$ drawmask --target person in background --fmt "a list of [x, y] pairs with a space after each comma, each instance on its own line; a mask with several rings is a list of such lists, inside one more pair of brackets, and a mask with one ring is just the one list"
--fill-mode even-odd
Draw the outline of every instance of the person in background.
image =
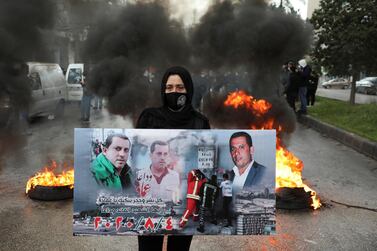
[[81, 102], [81, 120], [84, 122], [89, 122], [90, 118], [90, 113], [91, 101], [92, 95], [87, 86], [86, 79], [86, 72], [84, 72], [83, 76], [80, 82], [81, 85], [83, 89], [83, 94]]
[[282, 66], [280, 74], [280, 80], [281, 86], [279, 86], [278, 91], [278, 96], [282, 96], [286, 93], [289, 82], [289, 77], [290, 73], [289, 69], [288, 64], [292, 62], [287, 62], [282, 65]]
[[299, 86], [298, 93], [300, 100], [300, 108], [298, 112], [300, 114], [306, 114], [307, 112], [307, 102], [306, 97], [307, 93], [307, 89], [309, 85], [309, 80], [311, 72], [311, 69], [309, 65], [308, 66], [305, 59], [301, 59], [298, 63], [299, 63], [299, 71], [301, 78], [300, 84]]
[[315, 100], [315, 96], [318, 85], [319, 77], [317, 73], [313, 70], [311, 73], [309, 80], [308, 90], [307, 95], [307, 103], [308, 107], [309, 105], [314, 106]]
[[301, 79], [300, 75], [297, 71], [296, 67], [293, 62], [289, 62], [291, 63], [288, 63], [288, 67], [289, 77], [288, 82], [286, 86], [286, 98], [287, 102], [294, 112], [296, 112], [296, 107], [295, 103], [298, 96], [298, 91]]
[[103, 98], [99, 96], [95, 95], [97, 96], [94, 96], [94, 105], [93, 109], [102, 109], [103, 103]]

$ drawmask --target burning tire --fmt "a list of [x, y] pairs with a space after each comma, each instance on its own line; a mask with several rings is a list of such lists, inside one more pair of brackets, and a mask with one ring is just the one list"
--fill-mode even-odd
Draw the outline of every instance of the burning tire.
[[59, 174], [55, 174], [54, 171], [59, 165], [54, 161], [52, 161], [50, 166], [45, 166], [44, 170], [39, 172], [33, 176], [28, 179], [26, 186], [26, 194], [32, 199], [47, 201], [61, 200], [73, 198], [74, 178], [74, 171], [72, 166], [70, 169]]
[[27, 195], [32, 199], [46, 201], [52, 201], [69, 199], [73, 198], [73, 188], [69, 188], [71, 187], [70, 185], [66, 186], [42, 186], [38, 185], [28, 191]]
[[306, 191], [302, 188], [292, 188], [282, 187], [277, 189], [276, 194], [276, 208], [281, 209], [286, 209], [290, 210], [299, 209], [307, 209], [311, 208], [312, 201], [310, 192], [304, 192]]

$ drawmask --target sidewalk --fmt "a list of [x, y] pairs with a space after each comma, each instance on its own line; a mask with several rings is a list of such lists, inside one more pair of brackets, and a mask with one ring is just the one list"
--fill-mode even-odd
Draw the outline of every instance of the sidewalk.
[[343, 144], [348, 146], [363, 154], [368, 156], [376, 160], [377, 160], [377, 142], [372, 141], [361, 137], [357, 135], [331, 125], [314, 118], [309, 115], [304, 116], [300, 116], [297, 121], [318, 131], [323, 134], [335, 139]]

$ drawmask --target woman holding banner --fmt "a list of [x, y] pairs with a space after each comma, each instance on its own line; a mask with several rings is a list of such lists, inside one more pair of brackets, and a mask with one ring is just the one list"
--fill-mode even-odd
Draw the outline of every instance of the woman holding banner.
[[[176, 66], [168, 69], [163, 76], [161, 84], [161, 90], [162, 106], [158, 108], [146, 108], [141, 114], [137, 122], [136, 128], [165, 129], [210, 129], [210, 125], [207, 118], [192, 107], [192, 100], [194, 89], [192, 79], [190, 73], [183, 67]], [[162, 250], [163, 242], [163, 236], [138, 236], [139, 251], [158, 250]], [[193, 235], [183, 236], [169, 236], [168, 240], [167, 249], [168, 251], [175, 250], [189, 251], [192, 238]]]

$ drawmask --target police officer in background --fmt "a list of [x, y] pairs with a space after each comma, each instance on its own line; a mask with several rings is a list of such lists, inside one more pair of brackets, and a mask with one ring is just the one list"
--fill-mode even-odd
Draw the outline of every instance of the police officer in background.
[[[203, 115], [194, 109], [192, 105], [192, 101], [194, 89], [192, 79], [190, 73], [183, 67], [176, 66], [168, 69], [163, 76], [161, 84], [161, 90], [162, 106], [157, 108], [146, 108], [141, 114], [137, 122], [136, 128], [172, 129], [210, 129], [210, 125], [208, 119]], [[162, 250], [163, 242], [163, 236], [138, 236], [139, 251], [158, 250]], [[188, 251], [190, 247], [192, 236], [185, 236], [168, 236], [167, 251], [175, 250]]]

